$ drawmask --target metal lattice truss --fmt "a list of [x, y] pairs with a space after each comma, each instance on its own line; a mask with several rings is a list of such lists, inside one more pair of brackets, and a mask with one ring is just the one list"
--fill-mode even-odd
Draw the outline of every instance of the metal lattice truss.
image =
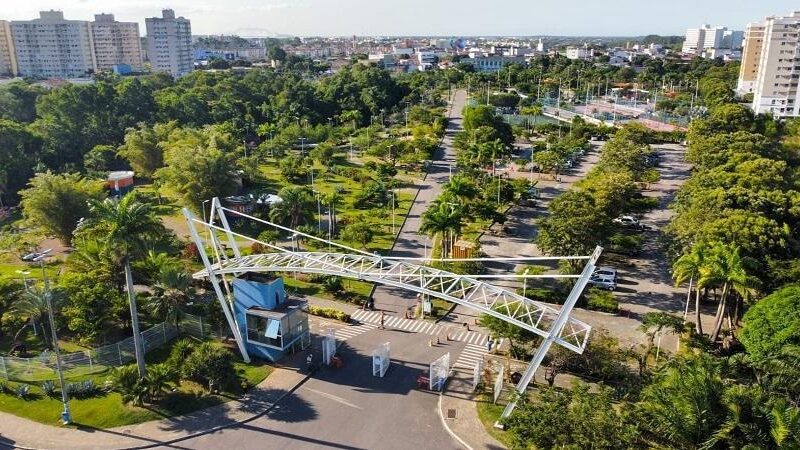
[[[400, 288], [449, 301], [498, 318], [543, 337], [548, 336], [561, 310], [529, 299], [511, 291], [471, 277], [405, 261], [399, 261], [385, 257], [370, 255], [320, 252], [287, 252], [259, 254], [228, 259], [213, 265], [212, 272], [219, 274], [236, 274], [248, 272], [301, 272], [346, 277]], [[570, 317], [555, 338], [555, 342], [577, 353], [583, 353], [591, 328], [588, 324]], [[207, 269], [194, 274], [194, 278], [205, 278], [210, 275]]]

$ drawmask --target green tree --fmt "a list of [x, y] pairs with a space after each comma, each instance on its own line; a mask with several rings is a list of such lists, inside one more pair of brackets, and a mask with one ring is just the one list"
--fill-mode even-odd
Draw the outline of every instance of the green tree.
[[308, 189], [304, 187], [290, 186], [281, 189], [278, 194], [282, 201], [273, 205], [269, 213], [271, 220], [280, 223], [293, 229], [300, 225], [307, 223], [313, 216], [314, 200]]
[[199, 211], [203, 201], [215, 197], [223, 198], [237, 192], [237, 174], [233, 155], [230, 135], [210, 127], [203, 130], [185, 130], [177, 135], [173, 134], [167, 146], [164, 158], [166, 166], [156, 171], [156, 177], [180, 194], [185, 204], [195, 211]]
[[511, 435], [516, 448], [584, 448], [607, 449], [630, 448], [635, 446], [638, 435], [637, 426], [622, 413], [615, 408], [611, 388], [602, 388], [596, 393], [589, 392], [589, 385], [576, 383], [568, 390], [560, 391], [550, 388], [543, 389], [532, 399], [522, 396], [511, 416], [505, 422], [506, 428]]
[[41, 153], [41, 142], [26, 128], [22, 124], [8, 120], [0, 119], [0, 195], [5, 204], [15, 204], [18, 200], [18, 191], [23, 188], [28, 181], [34, 174], [34, 168]]
[[746, 312], [743, 318], [743, 325], [739, 336], [747, 351], [755, 361], [761, 361], [779, 355], [784, 347], [792, 345], [800, 345], [800, 285], [787, 285], [758, 301]]
[[11, 305], [11, 311], [36, 323], [41, 327], [41, 334], [43, 342], [48, 348], [52, 348], [53, 341], [50, 334], [47, 299], [49, 294], [55, 314], [60, 311], [63, 298], [60, 291], [54, 290], [47, 292], [41, 288], [35, 287], [20, 294], [16, 301]]
[[181, 309], [192, 296], [191, 277], [182, 269], [175, 266], [164, 266], [158, 274], [157, 282], [153, 287], [155, 291], [148, 302], [154, 316], [160, 319], [177, 326], [179, 322]]
[[686, 311], [688, 311], [688, 304], [694, 282], [695, 296], [695, 330], [698, 335], [702, 335], [703, 333], [700, 309], [701, 293], [704, 286], [700, 283], [701, 277], [701, 271], [705, 270], [708, 247], [704, 242], [699, 242], [693, 246], [689, 252], [682, 255], [677, 259], [673, 266], [673, 276], [677, 286], [689, 280], [687, 299]]
[[114, 287], [111, 283], [96, 271], [80, 273], [68, 273], [59, 280], [59, 285], [63, 291], [66, 299], [62, 312], [70, 331], [74, 332], [79, 341], [85, 344], [98, 344], [102, 343], [109, 330], [113, 329], [114, 321], [124, 315], [126, 300]]
[[140, 125], [138, 129], [131, 128], [127, 130], [124, 139], [124, 143], [118, 150], [118, 155], [127, 161], [139, 177], [152, 178], [156, 171], [164, 165], [164, 150], [161, 143], [167, 140], [169, 135], [177, 126], [176, 121], [163, 124], [158, 124], [154, 126]]
[[365, 250], [368, 244], [372, 241], [374, 237], [373, 230], [374, 226], [364, 221], [359, 221], [348, 225], [341, 231], [341, 238], [346, 241], [360, 244]]
[[48, 172], [40, 173], [30, 180], [28, 188], [20, 192], [22, 199], [21, 204], [24, 216], [29, 223], [41, 229], [47, 234], [56, 237], [66, 244], [71, 244], [73, 237], [73, 233], [80, 219], [88, 216], [89, 211], [88, 202], [101, 199], [104, 195], [101, 183], [88, 180], [75, 173], [55, 174]]
[[596, 246], [602, 242], [608, 234], [611, 224], [611, 220], [606, 211], [601, 208], [590, 193], [583, 191], [568, 191], [551, 202], [549, 208], [550, 214], [539, 222], [540, 227], [536, 242], [541, 249], [549, 254], [556, 255], [578, 255], [591, 253]]
[[463, 213], [462, 208], [452, 205], [442, 203], [431, 205], [422, 216], [422, 222], [419, 231], [433, 237], [434, 243], [438, 235], [441, 248], [441, 253], [443, 257], [449, 257], [452, 245], [455, 241], [456, 236], [460, 233], [462, 225]]
[[85, 223], [82, 232], [105, 243], [109, 250], [123, 266], [126, 280], [126, 288], [129, 302], [137, 363], [140, 378], [144, 378], [146, 374], [143, 345], [141, 341], [137, 303], [133, 287], [133, 279], [131, 271], [131, 261], [143, 252], [146, 242], [164, 233], [163, 225], [154, 215], [150, 209], [149, 205], [139, 202], [134, 194], [128, 194], [120, 200], [108, 199], [102, 202], [95, 200], [90, 203], [90, 214]]
[[97, 145], [84, 155], [83, 160], [83, 166], [86, 171], [98, 175], [103, 178], [105, 178], [106, 172], [120, 168], [119, 167], [119, 162], [116, 157], [116, 151], [114, 147], [110, 145]]

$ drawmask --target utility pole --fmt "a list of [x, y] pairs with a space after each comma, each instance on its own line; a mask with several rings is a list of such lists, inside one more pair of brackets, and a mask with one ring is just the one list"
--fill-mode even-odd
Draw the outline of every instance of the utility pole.
[[53, 350], [56, 356], [56, 366], [60, 384], [63, 407], [64, 408], [61, 414], [62, 423], [66, 425], [71, 422], [71, 415], [69, 407], [69, 399], [63, 373], [62, 363], [53, 312], [50, 287], [44, 266], [44, 261], [52, 249], [48, 249], [41, 252], [35, 252], [24, 256], [22, 259], [29, 262], [39, 263], [44, 283], [44, 294], [46, 301], [52, 341]]

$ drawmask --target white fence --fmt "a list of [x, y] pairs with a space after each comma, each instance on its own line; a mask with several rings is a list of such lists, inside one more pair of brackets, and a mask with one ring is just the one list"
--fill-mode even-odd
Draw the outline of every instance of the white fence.
[[[132, 336], [116, 343], [93, 349], [77, 352], [62, 354], [62, 365], [66, 376], [77, 376], [101, 372], [108, 368], [122, 365], [135, 360], [133, 337]], [[30, 382], [37, 382], [56, 379], [56, 358], [53, 352], [46, 351], [36, 357], [26, 358], [7, 356], [0, 356], [0, 379]], [[178, 333], [175, 325], [163, 323], [141, 332], [145, 351], [154, 349], [173, 339]]]

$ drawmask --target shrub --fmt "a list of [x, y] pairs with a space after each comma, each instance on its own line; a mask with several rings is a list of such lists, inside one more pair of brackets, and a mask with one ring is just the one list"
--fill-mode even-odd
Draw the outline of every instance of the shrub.
[[186, 359], [183, 365], [183, 376], [188, 379], [201, 383], [206, 383], [210, 392], [216, 392], [230, 381], [235, 373], [232, 354], [225, 349], [208, 342], [199, 345]]
[[310, 306], [308, 310], [309, 314], [321, 317], [333, 319], [341, 321], [347, 323], [349, 323], [351, 319], [350, 315], [347, 314], [342, 311], [333, 308], [329, 308]]
[[154, 364], [149, 367], [144, 381], [152, 399], [158, 399], [167, 387], [169, 382], [174, 379], [173, 369], [166, 363]]
[[15, 391], [15, 395], [16, 394], [18, 398], [25, 400], [30, 396], [30, 386], [26, 384], [20, 384], [16, 387]]
[[79, 398], [87, 398], [102, 394], [102, 388], [96, 385], [92, 379], [79, 382], [71, 383], [67, 383], [66, 386], [67, 393], [72, 397]]
[[323, 289], [327, 292], [334, 294], [339, 294], [344, 288], [343, 283], [341, 278], [336, 276], [328, 276], [323, 279], [322, 282]]
[[173, 345], [166, 363], [175, 373], [181, 373], [183, 364], [188, 357], [194, 350], [196, 343], [188, 339], [184, 338], [184, 339], [179, 340]]
[[619, 304], [612, 292], [604, 291], [598, 289], [592, 288], [587, 295], [587, 308], [592, 310], [613, 313], [617, 313], [619, 310]]
[[45, 381], [41, 386], [42, 391], [44, 392], [46, 396], [52, 398], [56, 397], [56, 387], [54, 382], [52, 381]]
[[1, 380], [0, 381], [0, 394], [5, 393], [6, 393], [8, 389], [5, 382]]
[[117, 392], [121, 394], [124, 403], [131, 403], [137, 406], [141, 406], [143, 404], [147, 394], [147, 388], [144, 382], [140, 379], [137, 367], [132, 365], [119, 367], [113, 370], [111, 377], [111, 384], [113, 389]]

